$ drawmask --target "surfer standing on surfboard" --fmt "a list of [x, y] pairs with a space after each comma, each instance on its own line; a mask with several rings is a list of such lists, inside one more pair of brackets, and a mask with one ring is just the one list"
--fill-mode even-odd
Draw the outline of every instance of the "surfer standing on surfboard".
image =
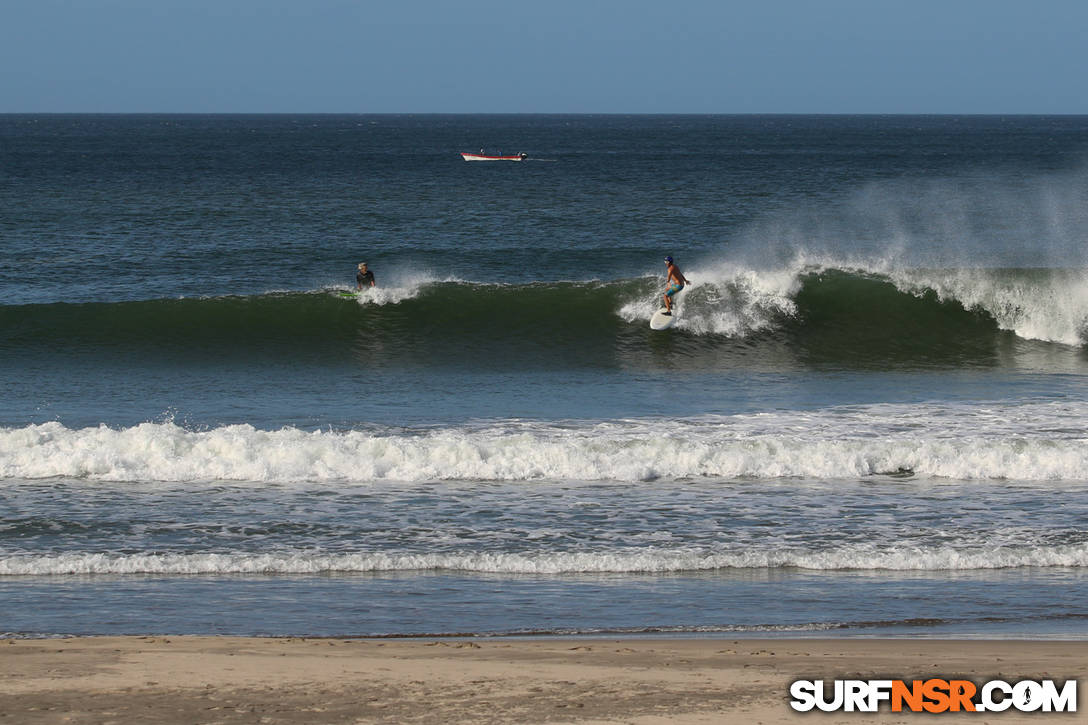
[[671, 284], [663, 296], [666, 309], [664, 315], [671, 316], [672, 297], [683, 289], [685, 285], [689, 283], [675, 263], [672, 256], [666, 256], [665, 261], [667, 268], [667, 281]]
[[363, 262], [358, 264], [358, 270], [356, 275], [357, 285], [356, 290], [362, 290], [364, 286], [375, 287], [375, 280], [373, 272], [368, 270], [367, 263]]

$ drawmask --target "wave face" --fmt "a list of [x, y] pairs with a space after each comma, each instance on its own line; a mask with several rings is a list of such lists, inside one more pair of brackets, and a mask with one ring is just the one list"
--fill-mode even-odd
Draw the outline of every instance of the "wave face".
[[167, 421], [117, 429], [102, 426], [72, 430], [56, 422], [0, 430], [0, 479], [37, 479], [60, 477], [108, 481], [315, 483], [578, 480], [583, 481], [639, 481], [699, 479], [854, 478], [878, 475], [906, 475], [963, 480], [998, 479], [1049, 481], [1088, 479], [1088, 449], [1083, 432], [1069, 421], [1084, 420], [1088, 410], [1068, 404], [1039, 404], [1005, 408], [960, 405], [864, 406], [808, 412], [795, 411], [675, 420], [663, 429], [658, 420], [541, 423], [520, 421], [440, 428], [307, 431], [295, 428], [266, 431], [244, 424], [192, 431]]
[[462, 282], [423, 282], [410, 287], [366, 292], [357, 299], [343, 297], [339, 290], [250, 296], [107, 303], [26, 305], [0, 307], [0, 324], [9, 332], [2, 346], [16, 352], [56, 350], [133, 353], [171, 356], [320, 356], [376, 364], [473, 365], [612, 366], [655, 345], [668, 345], [667, 354], [680, 360], [713, 354], [736, 357], [788, 355], [797, 362], [820, 364], [989, 364], [1011, 341], [1034, 341], [1079, 347], [1084, 341], [1088, 308], [1088, 271], [1037, 269], [900, 270], [802, 263], [771, 272], [731, 267], [689, 271], [694, 283], [680, 296], [677, 328], [668, 336], [651, 336], [644, 323], [659, 305], [659, 279], [497, 285]]
[[[356, 116], [0, 116], [0, 204], [6, 265], [0, 265], [0, 592], [4, 629], [23, 633], [390, 634], [512, 632], [778, 632], [870, 627], [876, 635], [1083, 637], [1088, 585], [1088, 249], [1088, 124], [1084, 118], [854, 117]], [[663, 255], [675, 255], [692, 284], [678, 297], [678, 325], [660, 334], [647, 326], [664, 290]], [[466, 164], [455, 154], [469, 138], [555, 161], [506, 165]], [[376, 272], [378, 288], [346, 295], [362, 260]]]

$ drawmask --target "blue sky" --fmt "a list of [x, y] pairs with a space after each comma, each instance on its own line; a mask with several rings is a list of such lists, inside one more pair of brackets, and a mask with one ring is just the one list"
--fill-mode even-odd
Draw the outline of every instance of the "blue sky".
[[1087, 113], [1088, 2], [1067, 0], [720, 0], [622, 1], [616, 0], [455, 0], [0, 0], [0, 112], [233, 112], [464, 113], [490, 112], [619, 113]]

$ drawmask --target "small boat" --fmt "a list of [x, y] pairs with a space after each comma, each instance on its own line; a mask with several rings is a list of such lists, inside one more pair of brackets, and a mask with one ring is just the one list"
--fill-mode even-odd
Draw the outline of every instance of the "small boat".
[[521, 153], [514, 155], [501, 155], [501, 151], [498, 155], [491, 155], [485, 154], [482, 149], [479, 154], [463, 152], [461, 154], [465, 161], [522, 161], [527, 158], [527, 154]]

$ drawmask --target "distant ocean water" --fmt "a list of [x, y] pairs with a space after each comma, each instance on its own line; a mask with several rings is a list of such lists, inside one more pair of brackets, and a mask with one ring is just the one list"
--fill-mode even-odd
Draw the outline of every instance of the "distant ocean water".
[[[615, 633], [1085, 637], [1088, 619], [1088, 117], [542, 116], [184, 116], [0, 115], [0, 577], [0, 631], [21, 636], [135, 633], [347, 635]], [[646, 322], [661, 300], [666, 253], [674, 256], [692, 283], [680, 296], [676, 328], [653, 333]], [[530, 154], [524, 163], [464, 163], [458, 152], [480, 150]], [[351, 299], [357, 262], [368, 261], [379, 286]]]

